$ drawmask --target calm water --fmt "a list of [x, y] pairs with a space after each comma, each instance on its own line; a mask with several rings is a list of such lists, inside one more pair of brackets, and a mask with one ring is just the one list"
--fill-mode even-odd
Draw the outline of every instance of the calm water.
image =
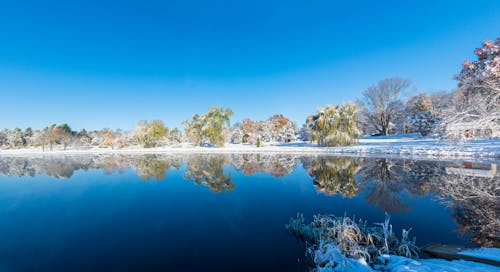
[[286, 232], [284, 225], [299, 212], [309, 219], [316, 213], [355, 215], [373, 223], [383, 221], [385, 211], [392, 215], [391, 221], [399, 235], [401, 228], [411, 227], [419, 245], [434, 242], [474, 245], [498, 245], [498, 206], [486, 197], [473, 201], [459, 197], [472, 189], [480, 189], [497, 197], [500, 180], [493, 163], [419, 161], [376, 158], [318, 157], [252, 154], [248, 155], [172, 156], [160, 155], [126, 156], [86, 156], [0, 157], [0, 271], [200, 271], [205, 270], [228, 271], [305, 271], [309, 265], [304, 245]]

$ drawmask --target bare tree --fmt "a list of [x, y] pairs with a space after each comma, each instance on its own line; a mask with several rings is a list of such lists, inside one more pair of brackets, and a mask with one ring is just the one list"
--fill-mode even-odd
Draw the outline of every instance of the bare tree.
[[368, 87], [363, 93], [363, 99], [357, 103], [362, 106], [361, 113], [366, 119], [369, 124], [381, 135], [387, 135], [390, 129], [394, 127], [398, 122], [402, 120], [402, 116], [404, 105], [402, 98], [404, 91], [411, 85], [411, 81], [407, 79], [395, 77], [396, 78], [389, 78], [379, 81], [377, 85]]

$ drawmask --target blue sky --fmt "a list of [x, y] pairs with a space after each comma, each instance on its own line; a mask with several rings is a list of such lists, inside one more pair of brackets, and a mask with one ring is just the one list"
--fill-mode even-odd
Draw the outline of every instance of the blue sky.
[[500, 35], [500, 1], [335, 1], [331, 0], [249, 1], [26, 1], [0, 1], [0, 127], [42, 127], [51, 123], [68, 123], [75, 129], [123, 128], [132, 129], [139, 120], [163, 119], [168, 126], [178, 126], [195, 112], [202, 113], [214, 105], [231, 107], [235, 113], [233, 122], [245, 118], [264, 119], [276, 113], [282, 113], [300, 124], [319, 106], [357, 99], [365, 88], [386, 77], [398, 76], [410, 78], [415, 82], [412, 90], [430, 92], [452, 89], [456, 85], [452, 76], [459, 71], [462, 59], [473, 59], [473, 50], [485, 39], [493, 39]]

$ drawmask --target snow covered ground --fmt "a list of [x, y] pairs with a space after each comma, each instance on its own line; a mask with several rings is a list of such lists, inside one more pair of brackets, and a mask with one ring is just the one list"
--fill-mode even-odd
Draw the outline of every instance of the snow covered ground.
[[196, 147], [186, 144], [174, 147], [150, 148], [146, 149], [133, 147], [122, 149], [100, 148], [73, 149], [48, 151], [43, 152], [41, 148], [25, 149], [0, 150], [0, 155], [32, 154], [49, 153], [75, 154], [126, 153], [293, 153], [316, 154], [349, 154], [353, 155], [380, 154], [407, 157], [430, 157], [439, 158], [443, 157], [459, 159], [462, 158], [491, 158], [496, 159], [500, 158], [500, 139], [474, 140], [459, 142], [428, 138], [423, 138], [416, 134], [410, 134], [406, 135], [399, 135], [371, 137], [362, 137], [357, 145], [348, 147], [318, 147], [317, 145], [306, 142], [295, 142], [284, 144], [269, 144], [258, 148], [254, 145], [242, 144], [226, 144], [226, 146], [221, 148], [209, 147]]
[[[443, 259], [425, 259], [415, 260], [400, 256], [390, 255], [385, 255], [378, 257], [381, 264], [376, 264], [372, 269], [363, 258], [358, 259], [348, 258], [342, 254], [338, 248], [331, 244], [323, 244], [319, 249], [315, 251], [314, 257], [314, 261], [317, 265], [317, 271], [326, 272], [338, 272], [342, 271], [363, 272], [381, 271], [402, 272], [467, 272], [471, 271], [480, 272], [489, 272], [500, 271], [499, 267], [476, 262], [461, 260], [448, 261]], [[492, 253], [497, 253], [499, 249], [492, 249], [483, 248], [476, 249], [482, 257], [488, 257]]]
[[489, 272], [500, 271], [500, 268], [490, 265], [475, 262], [460, 260], [449, 261], [441, 259], [422, 259], [418, 261], [399, 256], [394, 256], [390, 255], [388, 265], [383, 267], [383, 271], [401, 272], [405, 271], [432, 272], [467, 272], [471, 271], [480, 272]]

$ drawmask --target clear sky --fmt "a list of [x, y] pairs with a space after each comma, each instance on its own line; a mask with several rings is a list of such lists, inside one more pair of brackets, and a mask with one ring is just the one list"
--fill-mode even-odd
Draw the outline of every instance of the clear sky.
[[280, 112], [301, 124], [316, 108], [326, 105], [357, 99], [365, 88], [383, 78], [395, 76], [412, 78], [415, 91], [431, 92], [451, 89], [456, 85], [452, 76], [459, 71], [461, 60], [473, 58], [473, 50], [485, 39], [493, 39], [500, 35], [500, 1], [374, 1], [292, 0], [282, 1], [256, 0], [222, 1], [218, 0], [204, 1], [187, 0], [179, 1], [91, 1], [0, 1], [0, 127], [42, 127], [52, 123], [69, 123], [74, 129], [133, 128], [138, 120], [163, 119], [168, 126], [180, 126], [182, 121], [215, 105], [231, 107], [235, 113], [233, 122], [248, 117], [259, 120]]

